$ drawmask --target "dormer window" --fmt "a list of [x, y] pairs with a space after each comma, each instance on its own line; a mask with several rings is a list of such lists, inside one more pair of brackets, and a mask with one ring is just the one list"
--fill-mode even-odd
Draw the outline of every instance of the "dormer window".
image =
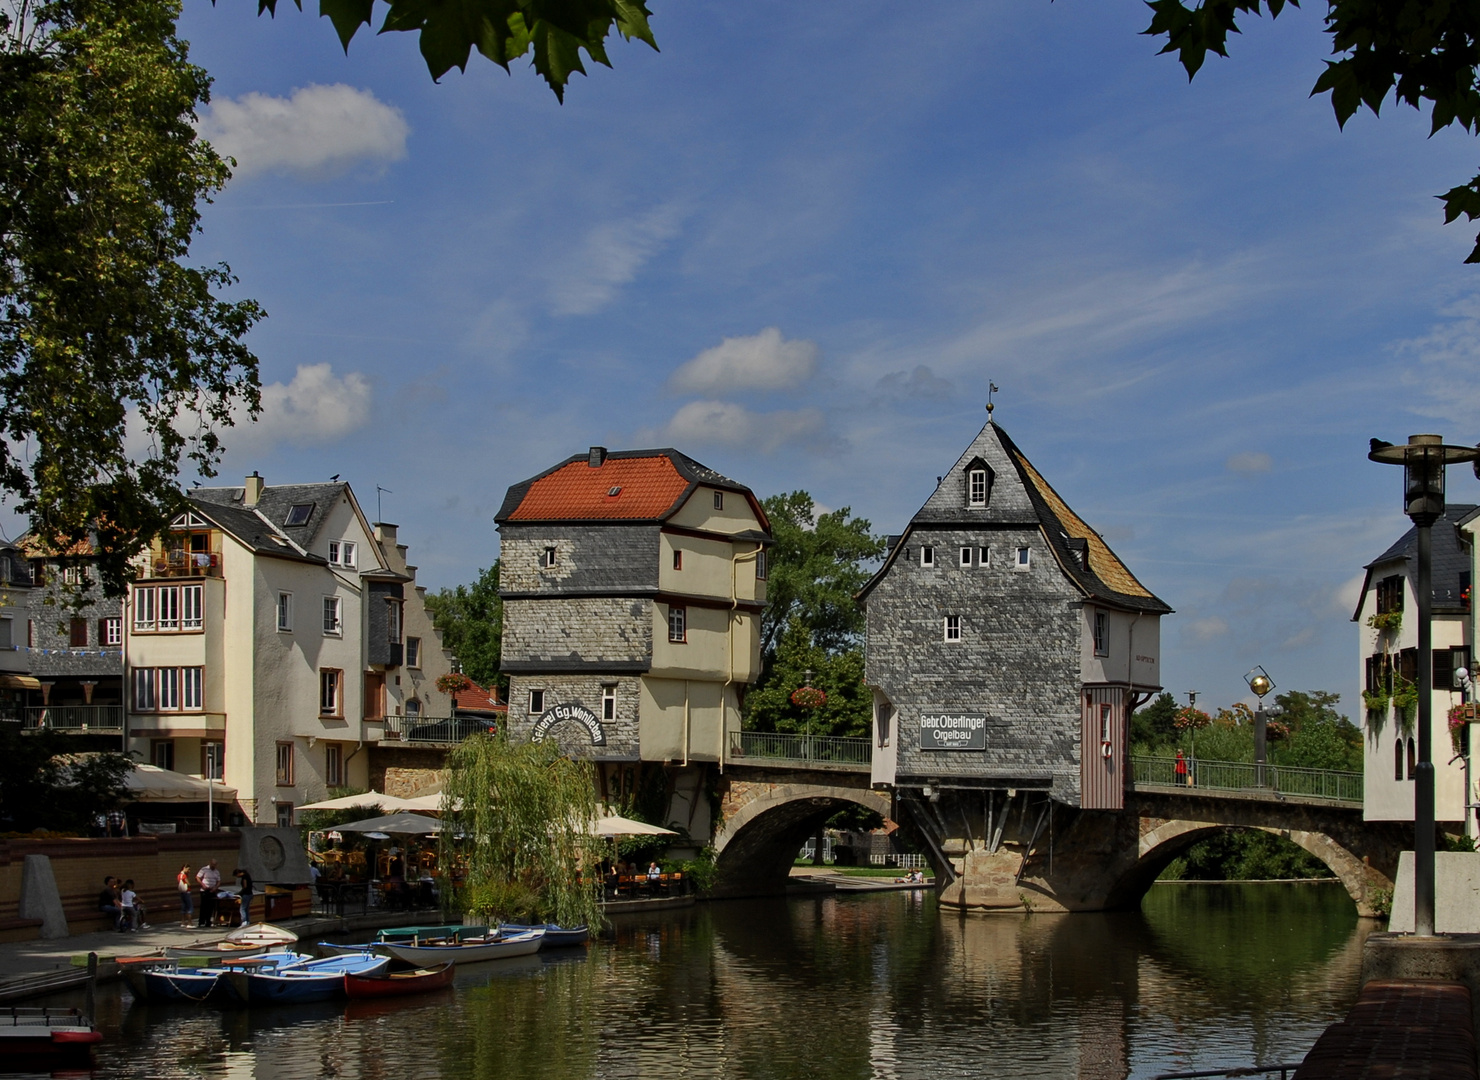
[[540, 557], [539, 564], [542, 568], [551, 568], [555, 566], [557, 562], [557, 549], [554, 547], [546, 547], [543, 551]]
[[285, 527], [300, 527], [307, 524], [316, 505], [310, 502], [309, 504], [296, 504], [291, 506], [285, 521]]
[[989, 503], [993, 477], [992, 470], [979, 458], [971, 462], [966, 469], [966, 498], [967, 507], [973, 509], [985, 509]]

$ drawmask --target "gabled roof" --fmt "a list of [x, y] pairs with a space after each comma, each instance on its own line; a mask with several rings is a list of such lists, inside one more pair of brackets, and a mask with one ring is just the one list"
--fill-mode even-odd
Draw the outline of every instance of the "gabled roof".
[[[906, 534], [891, 540], [891, 549], [883, 565], [858, 596], [863, 600], [893, 564], [909, 535], [917, 530], [943, 527], [1020, 526], [1040, 527], [1061, 569], [1085, 596], [1122, 609], [1167, 615], [1173, 610], [1141, 584], [1098, 534], [1074, 512], [998, 425], [989, 420], [912, 520]], [[988, 505], [980, 508], [968, 507], [967, 472], [979, 460], [993, 473]]]
[[497, 691], [484, 688], [470, 680], [471, 685], [455, 694], [455, 709], [459, 712], [480, 712], [484, 713], [507, 712], [508, 706], [497, 701]]
[[539, 475], [510, 487], [495, 519], [497, 523], [592, 522], [663, 522], [677, 512], [700, 484], [744, 496], [764, 529], [770, 525], [757, 499], [747, 487], [670, 448], [604, 453], [600, 465], [592, 465], [590, 454], [575, 455]]
[[[1443, 516], [1432, 526], [1432, 613], [1437, 614], [1462, 614], [1470, 610], [1465, 594], [1471, 583], [1471, 554], [1459, 528], [1480, 509], [1474, 504], [1447, 505]], [[1389, 568], [1399, 570], [1415, 584], [1417, 579], [1417, 526], [1410, 528], [1375, 560], [1364, 567], [1366, 574], [1352, 619], [1358, 620], [1376, 570]]]
[[[347, 482], [325, 482], [321, 483], [264, 486], [255, 509], [278, 530], [306, 549], [312, 547], [327, 516], [327, 511], [350, 489]], [[243, 505], [244, 491], [243, 487], [201, 487], [188, 492], [193, 501], [251, 510]], [[311, 509], [303, 525], [288, 525], [289, 515], [294, 506], [309, 506]]]
[[196, 498], [200, 491], [229, 489], [197, 489], [189, 495], [193, 510], [227, 533], [245, 546], [258, 554], [328, 566], [326, 558], [305, 551], [263, 517], [252, 510]]

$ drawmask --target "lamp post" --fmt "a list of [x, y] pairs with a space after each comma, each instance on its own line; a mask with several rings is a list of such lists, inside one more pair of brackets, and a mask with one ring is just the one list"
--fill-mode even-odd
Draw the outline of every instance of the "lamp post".
[[1411, 435], [1408, 444], [1396, 445], [1372, 438], [1368, 458], [1379, 463], [1403, 465], [1405, 512], [1417, 529], [1418, 578], [1415, 586], [1418, 608], [1417, 638], [1418, 666], [1418, 758], [1415, 777], [1414, 902], [1415, 917], [1414, 936], [1434, 937], [1435, 837], [1435, 773], [1432, 758], [1432, 525], [1445, 511], [1445, 470], [1448, 463], [1475, 462], [1480, 455], [1476, 448], [1445, 445], [1439, 435]]
[[1256, 785], [1263, 788], [1265, 782], [1265, 775], [1267, 732], [1267, 716], [1263, 704], [1264, 697], [1276, 687], [1263, 667], [1257, 666], [1245, 674], [1245, 680], [1251, 691], [1256, 695], [1257, 705], [1254, 716], [1254, 750]]

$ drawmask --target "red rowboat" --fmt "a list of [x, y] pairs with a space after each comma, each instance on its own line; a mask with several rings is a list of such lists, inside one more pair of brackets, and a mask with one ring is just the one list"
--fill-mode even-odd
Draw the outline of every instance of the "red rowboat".
[[345, 992], [350, 999], [376, 998], [429, 992], [451, 986], [456, 965], [450, 960], [438, 967], [389, 972], [374, 976], [345, 975]]

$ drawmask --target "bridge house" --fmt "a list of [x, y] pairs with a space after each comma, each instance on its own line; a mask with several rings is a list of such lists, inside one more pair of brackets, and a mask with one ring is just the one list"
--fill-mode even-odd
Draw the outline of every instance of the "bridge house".
[[721, 762], [740, 723], [740, 689], [758, 676], [760, 664], [759, 616], [765, 600], [766, 550], [771, 541], [768, 519], [751, 490], [672, 449], [609, 452], [595, 447], [509, 489], [496, 519], [501, 537], [500, 583], [504, 609], [501, 670], [510, 677], [509, 729], [517, 737], [555, 738], [568, 750], [597, 761], [603, 799], [614, 802], [631, 795], [644, 780], [640, 762], [669, 764], [670, 816], [696, 837], [708, 838], [711, 822], [703, 789], [707, 763]]
[[[1364, 779], [1364, 816], [1367, 821], [1413, 821], [1417, 754], [1416, 731], [1418, 664], [1415, 581], [1417, 577], [1417, 529], [1411, 528], [1368, 566], [1353, 621], [1358, 623], [1359, 672], [1365, 742]], [[1470, 621], [1473, 542], [1480, 506], [1452, 504], [1432, 528], [1432, 670], [1433, 674], [1432, 741], [1435, 776], [1436, 819], [1460, 828], [1465, 818], [1464, 765], [1453, 753], [1448, 732], [1448, 712], [1463, 699], [1457, 671], [1471, 668], [1472, 625]]]

